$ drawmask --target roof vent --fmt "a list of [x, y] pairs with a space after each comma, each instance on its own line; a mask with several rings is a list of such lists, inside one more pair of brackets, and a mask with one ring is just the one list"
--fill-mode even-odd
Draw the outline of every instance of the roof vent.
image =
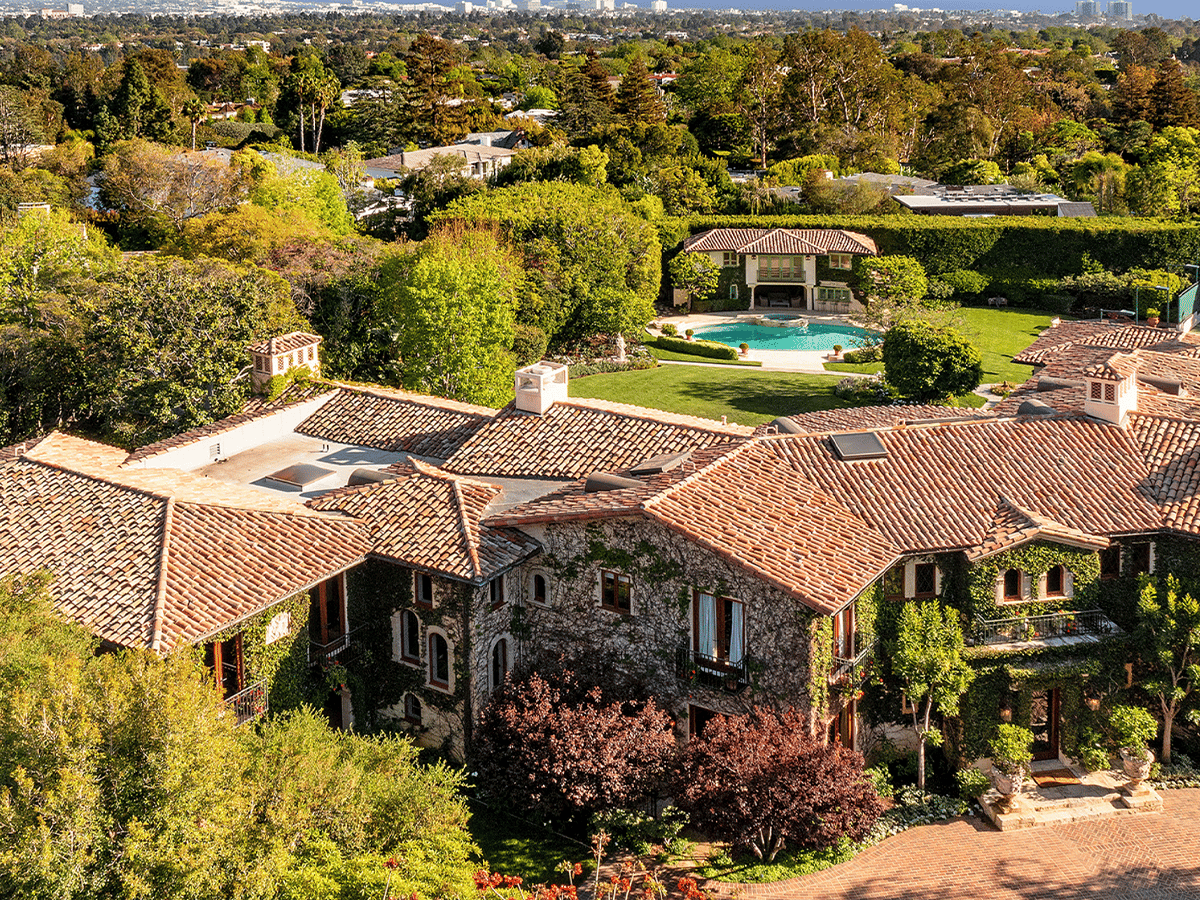
[[1033, 399], [1022, 401], [1018, 408], [1017, 414], [1023, 416], [1052, 416], [1057, 414], [1057, 410], [1045, 402]]
[[568, 400], [568, 371], [566, 366], [543, 361], [517, 370], [515, 374], [515, 405], [518, 410], [544, 415], [557, 402]]
[[636, 479], [617, 475], [611, 473], [595, 472], [588, 476], [584, 489], [586, 493], [592, 493], [633, 488], [639, 488], [644, 486], [643, 482]]
[[1164, 393], [1175, 396], [1187, 396], [1187, 392], [1181, 380], [1148, 375], [1138, 375], [1138, 380], [1158, 389]]
[[830, 439], [834, 450], [838, 457], [845, 461], [852, 461], [883, 458], [887, 456], [887, 451], [876, 432], [854, 432], [831, 435]]
[[367, 468], [356, 468], [351, 474], [347, 483], [347, 487], [352, 487], [380, 483], [396, 479], [396, 475], [385, 472]]
[[630, 469], [630, 475], [641, 477], [660, 474], [675, 469], [691, 456], [691, 450], [677, 453], [657, 455], [642, 462]]
[[785, 434], [796, 434], [807, 433], [807, 430], [793, 419], [788, 417], [779, 417], [771, 423], [777, 429], [778, 433]]

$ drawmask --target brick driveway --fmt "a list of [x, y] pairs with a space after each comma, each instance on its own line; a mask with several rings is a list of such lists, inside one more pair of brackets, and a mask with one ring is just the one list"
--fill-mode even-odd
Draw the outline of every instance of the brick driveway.
[[1071, 825], [1051, 826], [1001, 833], [978, 819], [968, 818], [912, 829], [883, 842], [848, 862], [819, 873], [769, 885], [706, 885], [711, 897], [784, 898], [927, 900], [1006, 900], [1010, 898], [1076, 900], [1099, 898], [1200, 898], [1200, 789], [1164, 791], [1163, 813], [1122, 816]]

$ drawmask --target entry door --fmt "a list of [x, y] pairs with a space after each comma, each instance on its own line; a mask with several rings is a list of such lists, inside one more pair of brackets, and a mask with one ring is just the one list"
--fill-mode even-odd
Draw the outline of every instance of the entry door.
[[1034, 691], [1031, 697], [1031, 717], [1030, 728], [1034, 735], [1033, 756], [1034, 760], [1055, 759], [1059, 754], [1059, 690], [1055, 688], [1050, 690]]

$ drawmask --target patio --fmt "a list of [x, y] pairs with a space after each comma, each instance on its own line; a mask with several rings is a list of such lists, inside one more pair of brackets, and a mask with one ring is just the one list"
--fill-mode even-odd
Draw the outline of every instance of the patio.
[[1127, 778], [1117, 770], [1089, 772], [1070, 761], [1052, 759], [1032, 763], [1034, 779], [1029, 779], [1010, 810], [1001, 806], [999, 794], [992, 788], [979, 800], [984, 812], [998, 829], [1006, 831], [1056, 824], [1067, 824], [1102, 818], [1159, 812], [1163, 809], [1162, 797], [1157, 791], [1144, 785], [1135, 791], [1129, 791]]

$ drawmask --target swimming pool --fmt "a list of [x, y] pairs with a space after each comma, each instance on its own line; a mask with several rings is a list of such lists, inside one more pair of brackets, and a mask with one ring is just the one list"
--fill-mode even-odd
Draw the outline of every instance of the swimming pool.
[[846, 325], [817, 323], [811, 322], [804, 326], [786, 325], [764, 325], [747, 322], [738, 322], [722, 325], [706, 326], [695, 330], [695, 338], [720, 342], [736, 347], [745, 341], [752, 350], [791, 350], [814, 351], [831, 350], [835, 343], [849, 349], [872, 333], [864, 329]]

